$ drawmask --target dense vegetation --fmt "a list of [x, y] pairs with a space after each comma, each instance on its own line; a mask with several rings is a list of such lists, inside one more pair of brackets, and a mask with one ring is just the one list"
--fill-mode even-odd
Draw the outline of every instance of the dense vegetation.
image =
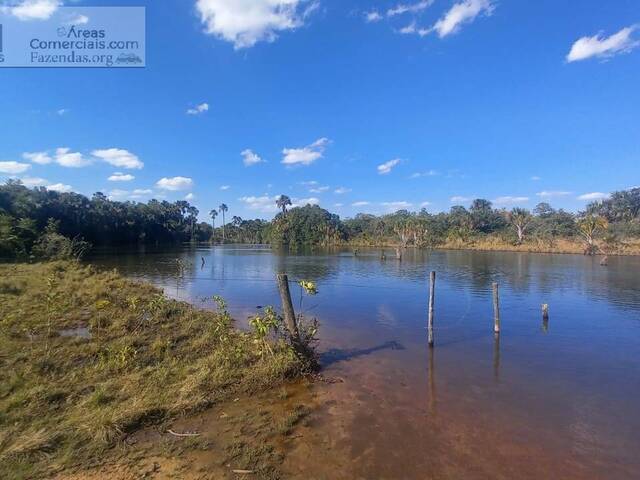
[[[47, 258], [55, 257], [58, 248], [75, 256], [86, 248], [86, 242], [95, 245], [156, 244], [194, 241], [203, 242], [269, 243], [275, 245], [335, 245], [339, 244], [466, 248], [494, 249], [507, 248], [538, 251], [558, 251], [594, 253], [636, 253], [640, 236], [640, 188], [613, 193], [609, 199], [589, 204], [584, 211], [576, 214], [540, 202], [532, 212], [522, 208], [507, 210], [494, 208], [489, 200], [475, 199], [469, 208], [454, 206], [447, 212], [432, 214], [423, 209], [419, 212], [400, 211], [380, 216], [361, 214], [345, 220], [315, 205], [291, 208], [291, 200], [283, 194], [276, 203], [280, 211], [272, 221], [243, 219], [233, 214], [228, 224], [225, 215], [229, 209], [224, 203], [209, 212], [211, 224], [197, 221], [198, 210], [185, 201], [170, 202], [153, 200], [145, 203], [111, 201], [98, 192], [90, 199], [78, 194], [50, 192], [43, 188], [30, 190], [13, 180], [0, 187], [0, 256], [25, 257], [30, 255]], [[222, 225], [215, 226], [217, 214], [222, 214]]]
[[[112, 272], [101, 273], [73, 262], [53, 262], [42, 264], [0, 264], [0, 479], [37, 478], [76, 465], [88, 466], [93, 462], [104, 462], [115, 447], [129, 448], [122, 442], [144, 426], [163, 424], [182, 414], [196, 411], [233, 399], [273, 389], [286, 379], [299, 376], [310, 369], [309, 359], [298, 355], [282, 332], [281, 318], [270, 308], [265, 315], [252, 318], [252, 331], [243, 332], [235, 329], [221, 299], [216, 296], [217, 312], [199, 310], [188, 304], [170, 300], [152, 286], [127, 280]], [[226, 438], [224, 432], [234, 427], [219, 420], [215, 437], [215, 447], [223, 466], [233, 463], [238, 468], [261, 469], [259, 456], [243, 459], [239, 457], [243, 450], [231, 444], [242, 438], [235, 430]], [[276, 421], [256, 412], [255, 421], [270, 423], [272, 430], [259, 430], [246, 418], [230, 419], [252, 433], [248, 441], [261, 450], [281, 426]], [[292, 419], [288, 418], [282, 431], [290, 430]]]

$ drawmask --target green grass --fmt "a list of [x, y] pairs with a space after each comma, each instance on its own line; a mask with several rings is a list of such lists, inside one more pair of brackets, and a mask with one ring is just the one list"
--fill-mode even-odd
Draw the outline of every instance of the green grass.
[[[106, 458], [129, 435], [145, 427], [198, 411], [232, 398], [280, 386], [284, 381], [302, 375], [305, 365], [283, 341], [273, 342], [269, 354], [264, 354], [252, 335], [235, 330], [226, 311], [215, 313], [196, 309], [188, 304], [168, 299], [152, 286], [127, 280], [114, 272], [101, 272], [68, 261], [33, 265], [0, 265], [0, 479], [31, 478], [53, 473], [64, 468], [85, 467]], [[91, 336], [60, 336], [60, 330], [87, 327]], [[282, 427], [287, 430], [300, 419], [293, 418]]]

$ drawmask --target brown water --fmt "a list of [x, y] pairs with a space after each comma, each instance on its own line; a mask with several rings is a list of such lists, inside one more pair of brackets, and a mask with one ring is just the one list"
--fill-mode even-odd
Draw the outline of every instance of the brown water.
[[[290, 477], [319, 479], [536, 478], [640, 478], [640, 257], [610, 258], [608, 267], [601, 267], [597, 259], [582, 256], [444, 251], [430, 252], [408, 251], [400, 263], [387, 251], [387, 261], [380, 260], [380, 250], [361, 250], [356, 257], [347, 249], [290, 254], [265, 248], [230, 246], [212, 248], [104, 253], [90, 261], [157, 284], [173, 295], [207, 307], [213, 294], [225, 296], [235, 317], [240, 320], [257, 311], [256, 307], [279, 304], [274, 277], [277, 272], [287, 272], [291, 278], [317, 281], [319, 295], [304, 298], [302, 311], [321, 320], [321, 355], [325, 376], [335, 381], [315, 386], [319, 408], [311, 425], [290, 450], [285, 466]], [[426, 322], [428, 271], [437, 270], [435, 349], [426, 347]], [[492, 329], [491, 284], [495, 280], [501, 287], [502, 334], [495, 339]], [[175, 276], [175, 258], [187, 264], [183, 279]], [[550, 304], [550, 322], [543, 326], [540, 304]], [[292, 290], [297, 305], [299, 289]]]

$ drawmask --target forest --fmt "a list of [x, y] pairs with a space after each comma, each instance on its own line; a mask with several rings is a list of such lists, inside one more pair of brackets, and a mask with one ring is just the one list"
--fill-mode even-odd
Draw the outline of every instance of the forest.
[[[275, 246], [318, 245], [389, 246], [431, 248], [517, 249], [535, 251], [579, 252], [589, 254], [640, 253], [640, 188], [614, 192], [608, 199], [588, 204], [584, 211], [576, 213], [554, 208], [547, 203], [539, 203], [532, 211], [522, 208], [496, 209], [489, 200], [475, 199], [469, 207], [453, 206], [448, 212], [430, 213], [424, 209], [418, 212], [403, 210], [384, 215], [359, 214], [352, 218], [343, 219], [314, 204], [288, 209], [292, 202], [285, 194], [279, 197], [276, 206], [281, 210], [272, 221], [257, 219], [245, 220], [235, 215], [227, 218], [228, 207], [224, 203], [209, 212], [211, 223], [198, 221], [199, 210], [187, 201], [174, 202], [151, 200], [146, 203], [112, 201], [100, 192], [89, 198], [76, 193], [59, 193], [41, 188], [29, 189], [18, 181], [10, 180], [0, 187], [0, 258], [42, 257], [47, 258], [78, 256], [92, 246], [157, 245], [189, 242], [271, 244]], [[220, 213], [223, 219], [216, 227], [216, 220]]]

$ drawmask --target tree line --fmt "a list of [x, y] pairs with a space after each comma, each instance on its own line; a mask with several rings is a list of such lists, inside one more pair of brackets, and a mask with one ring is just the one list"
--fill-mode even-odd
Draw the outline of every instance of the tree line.
[[[587, 254], [614, 250], [627, 240], [640, 238], [640, 188], [614, 192], [609, 199], [589, 204], [584, 211], [576, 213], [554, 208], [547, 203], [540, 203], [531, 211], [521, 208], [497, 209], [486, 199], [474, 199], [469, 208], [454, 205], [448, 212], [433, 214], [423, 209], [417, 213], [401, 210], [385, 215], [359, 214], [352, 218], [344, 219], [314, 204], [293, 208], [290, 197], [282, 195], [274, 202], [279, 212], [272, 221], [257, 219], [245, 220], [234, 214], [228, 224], [225, 217], [229, 209], [224, 203], [209, 212], [211, 223], [197, 221], [199, 210], [186, 201], [171, 202], [152, 200], [146, 203], [112, 201], [100, 192], [89, 198], [79, 194], [48, 191], [44, 188], [28, 189], [17, 181], [11, 180], [0, 188], [0, 257], [17, 257], [33, 255], [47, 250], [41, 243], [64, 238], [98, 246], [192, 242], [269, 244], [276, 245], [390, 245], [424, 247], [450, 246], [463, 248], [481, 242], [516, 245], [537, 244], [552, 252], [562, 242], [579, 243]], [[221, 225], [215, 226], [218, 214], [223, 216]]]

